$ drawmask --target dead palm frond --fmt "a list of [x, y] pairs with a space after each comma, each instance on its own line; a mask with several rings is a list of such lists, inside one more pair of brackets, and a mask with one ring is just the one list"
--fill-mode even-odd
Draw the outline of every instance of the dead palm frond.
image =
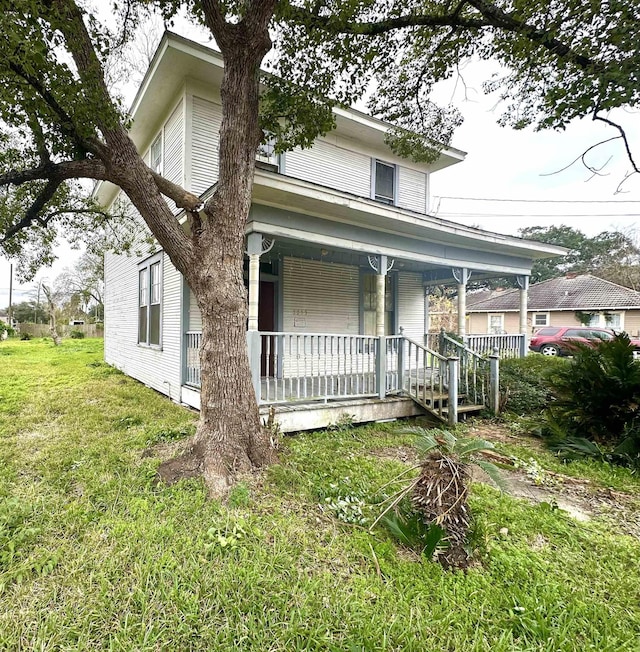
[[[491, 443], [484, 440], [472, 438], [459, 438], [449, 431], [427, 430], [420, 428], [411, 428], [404, 431], [416, 435], [416, 447], [423, 460], [419, 466], [405, 471], [385, 486], [404, 482], [402, 487], [384, 501], [385, 507], [373, 525], [382, 520], [402, 543], [419, 540], [423, 542], [422, 552], [433, 551], [443, 533], [449, 546], [437, 557], [446, 568], [465, 568], [468, 564], [467, 539], [472, 520], [468, 505], [469, 485], [471, 478], [471, 467], [475, 464], [484, 470], [492, 481], [503, 491], [504, 486], [497, 467], [493, 463], [477, 458], [480, 452], [494, 448]], [[401, 512], [400, 507], [407, 504], [404, 499], [410, 497], [412, 513]], [[420, 475], [407, 481], [405, 475], [416, 468], [420, 469]], [[408, 534], [412, 527], [413, 535]]]

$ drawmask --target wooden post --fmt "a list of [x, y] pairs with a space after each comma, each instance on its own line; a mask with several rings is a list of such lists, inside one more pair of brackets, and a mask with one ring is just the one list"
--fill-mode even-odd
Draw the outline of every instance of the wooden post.
[[459, 359], [458, 357], [448, 358], [449, 376], [448, 397], [448, 422], [452, 427], [458, 423], [458, 381]]
[[499, 351], [497, 347], [494, 347], [493, 352], [489, 357], [490, 361], [490, 371], [489, 394], [489, 407], [494, 415], [498, 415], [499, 411], [500, 403], [499, 374]]
[[529, 276], [518, 276], [516, 280], [519, 288], [519, 305], [520, 309], [519, 316], [519, 331], [522, 336], [521, 341], [520, 357], [525, 357], [527, 353], [527, 347], [528, 333], [527, 324], [528, 302], [528, 298]]
[[398, 388], [399, 392], [404, 393], [404, 380], [405, 358], [405, 344], [406, 342], [403, 334], [404, 328], [400, 326], [400, 337], [397, 341], [398, 348], [397, 357], [397, 368]]
[[250, 366], [252, 383], [258, 404], [261, 402], [261, 380], [260, 376], [261, 364], [261, 334], [256, 330], [247, 330], [247, 347]]
[[452, 274], [457, 283], [458, 323], [458, 334], [464, 343], [466, 334], [466, 288], [470, 275], [469, 270], [465, 268], [452, 268]]
[[247, 253], [249, 257], [249, 276], [248, 299], [248, 331], [258, 331], [259, 288], [260, 286], [260, 258], [262, 251], [262, 235], [258, 233], [250, 233], [247, 238]]
[[387, 262], [387, 256], [378, 256], [378, 267], [376, 281], [376, 335], [379, 337], [385, 336], [386, 332], [385, 323], [385, 309]]
[[386, 343], [387, 341], [384, 335], [377, 338], [376, 374], [377, 388], [378, 395], [382, 400], [386, 395]]

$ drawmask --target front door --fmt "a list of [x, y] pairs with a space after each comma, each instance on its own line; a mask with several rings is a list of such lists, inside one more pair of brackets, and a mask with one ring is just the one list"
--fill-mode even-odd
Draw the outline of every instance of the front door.
[[[258, 330], [262, 332], [274, 332], [276, 327], [275, 312], [275, 283], [271, 281], [260, 281], [259, 296], [258, 319]], [[276, 340], [275, 336], [262, 337], [261, 372], [261, 376], [274, 376], [275, 362], [275, 352]]]

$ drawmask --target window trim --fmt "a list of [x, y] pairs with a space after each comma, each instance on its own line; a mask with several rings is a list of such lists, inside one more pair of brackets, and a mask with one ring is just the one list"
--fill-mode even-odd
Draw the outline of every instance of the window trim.
[[265, 132], [266, 140], [265, 142], [261, 142], [256, 153], [256, 167], [279, 173], [284, 173], [284, 155], [281, 153], [275, 153], [276, 140], [274, 135], [269, 134]]
[[[398, 206], [399, 168], [397, 164], [376, 158], [372, 158], [371, 171], [371, 199], [385, 205], [394, 206]], [[391, 201], [388, 201], [389, 198], [378, 195], [376, 191], [377, 165], [378, 163], [393, 169], [393, 197]]]
[[[157, 136], [153, 139], [149, 148], [149, 167], [157, 173], [163, 176], [164, 172], [164, 160], [163, 133], [164, 129], [161, 129]], [[158, 169], [154, 168], [153, 155], [153, 149], [156, 144], [159, 144], [159, 162]]]
[[[534, 312], [532, 316], [532, 326], [535, 330], [535, 328], [542, 328], [550, 326], [550, 312]], [[539, 316], [545, 316], [545, 324], [540, 324], [536, 323], [536, 318]]]
[[[487, 334], [503, 334], [505, 331], [504, 325], [505, 321], [505, 313], [487, 313]], [[492, 317], [500, 317], [500, 333], [494, 333], [492, 329], [491, 322]]]
[[[163, 252], [161, 251], [140, 262], [137, 267], [138, 277], [137, 308], [137, 343], [139, 347], [161, 350], [163, 338], [163, 300], [164, 278]], [[150, 343], [151, 327], [151, 305], [159, 305], [158, 343]], [[152, 303], [153, 297], [152, 268], [158, 264], [159, 281], [158, 285], [159, 301]], [[140, 308], [146, 308], [146, 338], [144, 341], [140, 339]], [[146, 273], [145, 304], [141, 304], [141, 280], [143, 271]]]

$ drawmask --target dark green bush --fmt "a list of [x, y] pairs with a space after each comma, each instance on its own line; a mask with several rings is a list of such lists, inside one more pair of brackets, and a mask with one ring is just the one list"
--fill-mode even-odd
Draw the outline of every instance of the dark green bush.
[[567, 360], [539, 355], [529, 355], [524, 358], [508, 359], [500, 362], [500, 383], [501, 405], [502, 411], [513, 414], [524, 415], [541, 414], [549, 404], [552, 396], [548, 378], [555, 370], [563, 368], [568, 364]]
[[572, 360], [565, 368], [559, 367], [548, 377], [554, 397], [546, 412], [546, 427], [544, 432], [550, 443], [560, 450], [589, 455], [589, 442], [600, 447], [618, 461], [635, 464], [640, 458], [640, 363], [634, 360], [632, 347], [626, 334], [621, 334], [612, 340], [604, 342], [597, 347], [577, 346]]
[[84, 332], [77, 330], [72, 330], [70, 333], [70, 338], [73, 339], [83, 339], [86, 337], [85, 336]]

